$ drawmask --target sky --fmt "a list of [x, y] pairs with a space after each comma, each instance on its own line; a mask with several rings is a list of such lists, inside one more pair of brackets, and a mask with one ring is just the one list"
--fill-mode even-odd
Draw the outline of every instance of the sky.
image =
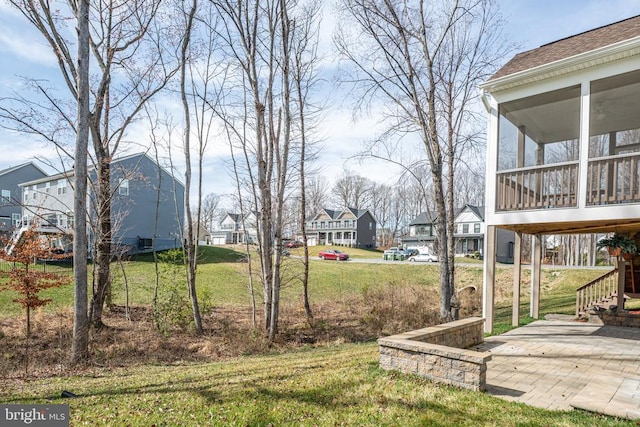
[[[532, 49], [544, 44], [640, 14], [640, 0], [498, 0], [499, 7], [505, 21], [503, 31], [508, 41], [520, 46], [514, 53]], [[334, 92], [331, 101], [332, 108], [327, 111], [321, 126], [323, 139], [322, 148], [317, 166], [330, 185], [346, 170], [369, 178], [377, 182], [395, 181], [400, 170], [388, 164], [370, 161], [360, 162], [352, 159], [373, 136], [378, 122], [376, 117], [365, 116], [354, 122], [348, 102], [344, 102], [342, 94]], [[42, 79], [55, 79], [59, 72], [54, 58], [49, 49], [18, 13], [7, 5], [5, 0], [0, 0], [0, 100], [15, 90], [20, 91], [23, 84], [19, 76], [27, 76]], [[0, 128], [0, 170], [37, 158], [51, 158], [54, 154], [44, 143], [36, 141], [29, 137]], [[227, 149], [215, 146], [208, 155], [203, 175], [205, 183], [204, 193], [214, 192], [223, 194], [229, 191], [231, 181], [223, 159]], [[133, 127], [130, 133], [146, 135], [145, 129]], [[331, 27], [332, 17], [325, 11], [327, 22], [326, 28]], [[328, 41], [331, 35], [327, 31], [323, 39]]]

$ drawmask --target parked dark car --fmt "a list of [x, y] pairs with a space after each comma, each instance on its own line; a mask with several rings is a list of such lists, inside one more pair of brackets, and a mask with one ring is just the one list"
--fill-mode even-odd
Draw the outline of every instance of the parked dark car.
[[340, 260], [344, 261], [348, 260], [349, 256], [347, 253], [342, 252], [338, 250], [324, 250], [326, 251], [321, 251], [318, 256], [320, 258], [324, 260]]

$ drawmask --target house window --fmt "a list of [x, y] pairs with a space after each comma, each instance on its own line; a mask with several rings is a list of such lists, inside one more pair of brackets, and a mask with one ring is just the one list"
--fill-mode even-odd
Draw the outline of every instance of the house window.
[[45, 185], [45, 192], [48, 193], [50, 192], [50, 182], [46, 182]]
[[120, 181], [119, 190], [119, 194], [121, 195], [128, 196], [129, 194], [129, 180], [127, 179], [123, 179]]
[[67, 183], [65, 179], [59, 179], [57, 183], [57, 194], [59, 195], [66, 194], [67, 190]]
[[4, 203], [9, 203], [11, 200], [11, 191], [9, 190], [2, 190], [1, 193], [1, 201]]
[[12, 225], [16, 227], [20, 225], [21, 219], [21, 214], [17, 213], [13, 213], [12, 216]]
[[480, 225], [479, 223], [475, 223], [474, 226], [474, 232], [475, 234], [479, 234], [480, 232]]
[[369, 230], [372, 230], [373, 224], [372, 222], [369, 222]]
[[66, 214], [66, 215], [67, 228], [73, 228], [74, 226], [74, 216], [73, 212], [69, 211]]
[[462, 225], [462, 233], [464, 234], [468, 234], [469, 232], [469, 224], [466, 223]]
[[320, 223], [320, 228], [323, 229], [325, 228], [325, 222], [323, 221], [321, 222]]
[[28, 192], [25, 188], [24, 192], [23, 197], [25, 204], [28, 200]]

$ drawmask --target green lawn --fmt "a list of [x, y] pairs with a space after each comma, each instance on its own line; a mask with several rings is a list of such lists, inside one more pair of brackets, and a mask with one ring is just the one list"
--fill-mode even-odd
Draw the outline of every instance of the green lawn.
[[[509, 402], [483, 394], [434, 384], [422, 378], [383, 371], [378, 368], [376, 344], [362, 344], [320, 348], [260, 357], [247, 357], [225, 362], [182, 366], [143, 366], [136, 368], [93, 373], [81, 376], [11, 383], [0, 390], [0, 403], [70, 403], [72, 425], [113, 426], [117, 425], [142, 426], [382, 426], [631, 426], [635, 423], [590, 414], [578, 411], [567, 412], [549, 411]], [[79, 396], [74, 399], [59, 399], [62, 390], [68, 390]]]
[[[23, 381], [5, 381], [0, 392], [1, 403], [70, 403], [73, 425], [187, 426], [196, 425], [278, 426], [282, 425], [419, 426], [566, 426], [589, 425], [617, 426], [638, 424], [576, 411], [568, 412], [548, 411], [506, 401], [486, 395], [434, 384], [422, 378], [380, 371], [376, 344], [368, 343], [304, 349], [280, 354], [246, 357], [216, 363], [149, 365], [125, 368], [89, 368], [82, 375]], [[346, 301], [365, 294], [372, 289], [410, 286], [438, 289], [438, 265], [375, 264], [313, 261], [311, 265], [310, 289], [312, 304]], [[222, 306], [248, 306], [247, 284], [248, 265], [242, 253], [225, 248], [203, 248], [198, 280], [200, 296], [210, 304]], [[573, 313], [576, 287], [603, 273], [597, 270], [543, 270], [541, 313]], [[150, 305], [154, 283], [154, 265], [149, 255], [124, 264], [132, 304]], [[510, 328], [512, 270], [505, 266], [497, 269], [498, 328]], [[300, 259], [291, 256], [284, 263], [287, 279], [282, 292], [283, 304], [299, 305], [301, 287], [298, 277], [302, 267]], [[482, 267], [478, 265], [457, 268], [458, 287], [473, 285], [482, 288]], [[182, 289], [182, 266], [164, 263], [161, 267], [161, 287], [175, 285]], [[48, 310], [68, 309], [72, 303], [72, 286], [47, 292], [54, 301]], [[118, 305], [124, 302], [124, 279], [119, 264], [113, 263], [113, 299]], [[9, 292], [1, 292], [0, 311], [5, 316], [20, 313]], [[522, 323], [527, 322], [527, 284], [523, 284]], [[78, 399], [59, 399], [62, 389], [78, 394]], [[528, 271], [523, 270], [523, 281], [528, 282]], [[260, 287], [257, 277], [254, 286]]]
[[[412, 285], [438, 289], [439, 267], [433, 264], [409, 265], [397, 263], [370, 264], [313, 260], [310, 264], [310, 278], [309, 291], [312, 302], [319, 303], [330, 302], [360, 295], [365, 291], [376, 287]], [[198, 268], [198, 294], [209, 306], [245, 306], [249, 305], [248, 284], [248, 264], [241, 248], [213, 247], [201, 247], [201, 262]], [[564, 269], [550, 270], [544, 269], [542, 279], [541, 314], [554, 313], [572, 314], [575, 309], [575, 289], [603, 273], [603, 270]], [[129, 301], [131, 305], [148, 305], [152, 302], [155, 280], [155, 271], [152, 257], [148, 254], [124, 263], [129, 291]], [[499, 266], [497, 270], [498, 290], [496, 294], [497, 310], [496, 324], [510, 324], [512, 273], [511, 266]], [[282, 302], [296, 303], [300, 300], [302, 260], [293, 256], [284, 260], [285, 281], [282, 288]], [[482, 265], [460, 265], [456, 270], [456, 280], [458, 288], [470, 285], [482, 289]], [[43, 291], [42, 296], [54, 300], [46, 309], [52, 311], [71, 307], [73, 302], [73, 286]], [[183, 285], [184, 267], [178, 264], [165, 263], [160, 264], [160, 288], [174, 285], [179, 288]], [[113, 282], [113, 303], [123, 305], [125, 300], [125, 283], [120, 265], [114, 262], [112, 266]], [[20, 307], [11, 301], [17, 294], [10, 292], [0, 292], [0, 316], [13, 316], [20, 313]], [[529, 270], [523, 268], [523, 280], [521, 302], [523, 316], [528, 313]], [[357, 257], [370, 258], [373, 251], [349, 248]], [[254, 273], [254, 286], [259, 300], [261, 287], [258, 275]], [[66, 274], [71, 274], [71, 267], [57, 267]], [[254, 272], [258, 270], [258, 259], [254, 256]]]

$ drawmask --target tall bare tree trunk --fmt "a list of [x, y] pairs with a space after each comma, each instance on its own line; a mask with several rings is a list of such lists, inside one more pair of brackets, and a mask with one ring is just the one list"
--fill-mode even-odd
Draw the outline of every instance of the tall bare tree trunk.
[[88, 311], [87, 252], [88, 248], [86, 219], [87, 215], [87, 168], [90, 113], [89, 98], [89, 0], [80, 0], [78, 4], [77, 17], [78, 44], [77, 107], [77, 128], [74, 167], [75, 174], [74, 213], [74, 237], [73, 241], [74, 267], [74, 313], [73, 334], [71, 354], [71, 364], [77, 364], [88, 358], [88, 338], [89, 324]]
[[97, 238], [96, 265], [97, 269], [97, 283], [94, 283], [93, 295], [90, 306], [90, 314], [91, 324], [98, 329], [104, 326], [102, 319], [104, 304], [109, 288], [111, 280], [110, 269], [110, 264], [112, 256], [112, 234], [111, 211], [111, 177], [110, 169], [111, 159], [103, 150], [100, 157], [98, 157], [97, 184], [97, 219], [98, 223]]
[[182, 103], [185, 116], [184, 143], [185, 167], [186, 165], [185, 178], [185, 196], [186, 226], [187, 234], [185, 243], [187, 255], [186, 259], [188, 287], [192, 308], [196, 333], [201, 334], [203, 333], [202, 323], [198, 301], [196, 285], [197, 265], [197, 236], [194, 236], [193, 218], [190, 203], [191, 177], [192, 179], [191, 166], [190, 140], [191, 136], [191, 120], [189, 104], [187, 100], [186, 89], [185, 85], [189, 46], [191, 38], [194, 18], [197, 7], [197, 0], [193, 0], [187, 19], [185, 34], [181, 50], [181, 78], [180, 83]]

